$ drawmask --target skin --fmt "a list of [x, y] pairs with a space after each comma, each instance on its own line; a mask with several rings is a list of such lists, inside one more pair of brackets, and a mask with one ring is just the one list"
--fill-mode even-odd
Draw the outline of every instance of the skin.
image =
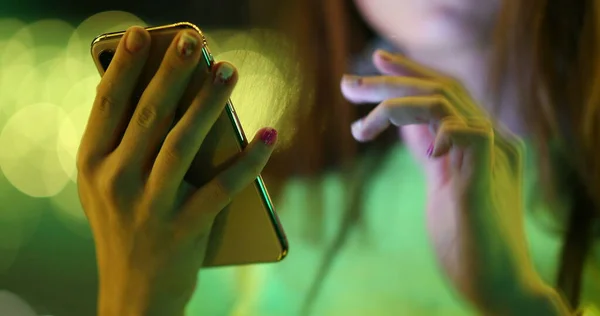
[[[94, 234], [99, 274], [99, 287], [98, 316], [119, 315], [127, 316], [144, 315], [181, 315], [196, 286], [196, 275], [203, 261], [211, 226], [217, 214], [231, 201], [232, 197], [252, 182], [265, 165], [273, 149], [277, 134], [271, 129], [263, 129], [234, 164], [201, 188], [191, 187], [184, 182], [184, 177], [209, 130], [220, 114], [237, 80], [237, 72], [232, 65], [225, 63], [215, 65], [182, 118], [169, 130], [175, 110], [192, 74], [196, 70], [200, 57], [199, 35], [192, 32], [178, 34], [167, 52], [157, 73], [144, 92], [138, 104], [129, 103], [138, 77], [144, 65], [150, 44], [150, 36], [143, 28], [133, 27], [128, 30], [118, 47], [115, 56], [97, 89], [97, 95], [82, 141], [78, 158], [78, 184], [80, 198]], [[132, 117], [127, 114], [132, 107], [136, 107]]]
[[554, 290], [542, 282], [534, 269], [527, 252], [521, 204], [522, 151], [520, 141], [508, 131], [492, 124], [482, 104], [491, 105], [486, 95], [486, 61], [491, 43], [486, 43], [498, 5], [497, 0], [485, 5], [475, 1], [355, 0], [357, 7], [373, 28], [401, 49], [406, 55], [394, 55], [381, 51], [374, 53], [373, 62], [383, 75], [372, 77], [345, 76], [340, 85], [344, 96], [353, 103], [380, 103], [371, 113], [353, 124], [352, 132], [357, 141], [370, 141], [390, 125], [396, 125], [410, 150], [421, 164], [426, 175], [428, 197], [426, 213], [428, 231], [440, 266], [458, 291], [485, 314], [516, 315], [526, 312], [536, 314], [565, 315], [570, 312]]
[[[401, 50], [406, 57], [432, 69], [439, 73], [454, 78], [460, 82], [478, 104], [484, 108], [489, 108], [495, 105], [496, 100], [488, 94], [488, 63], [490, 56], [492, 33], [495, 19], [501, 4], [500, 0], [477, 1], [473, 0], [373, 0], [354, 0], [356, 6], [366, 22], [381, 36]], [[519, 100], [515, 100], [513, 91], [514, 87], [507, 87], [502, 99], [507, 101], [497, 107], [501, 110], [499, 119], [515, 133], [523, 134], [523, 123], [514, 114], [514, 108], [519, 106]]]
[[[427, 223], [439, 263], [456, 289], [487, 315], [568, 315], [569, 311], [554, 290], [542, 283], [532, 267], [525, 246], [520, 203], [521, 144], [515, 137], [491, 124], [480, 106], [486, 99], [479, 86], [483, 77], [487, 46], [482, 33], [468, 32], [487, 29], [478, 21], [489, 21], [495, 12], [496, 1], [478, 11], [473, 0], [455, 1], [443, 8], [428, 1], [357, 0], [357, 6], [373, 27], [404, 50], [406, 57], [377, 51], [373, 59], [382, 76], [360, 78], [347, 75], [342, 81], [341, 89], [346, 98], [354, 103], [381, 102], [378, 107], [350, 128], [358, 141], [369, 141], [390, 124], [399, 126], [408, 146], [421, 163], [427, 176], [428, 193]], [[95, 237], [100, 279], [99, 315], [181, 315], [196, 284], [195, 275], [201, 265], [209, 231], [214, 218], [236, 192], [252, 181], [265, 164], [273, 146], [255, 139], [235, 165], [202, 188], [187, 188], [183, 180], [203, 139], [231, 92], [236, 79], [220, 84], [208, 84], [202, 88], [181, 121], [170, 132], [164, 123], [173, 112], [199, 57], [198, 50], [185, 58], [177, 55], [175, 42], [165, 57], [163, 65], [137, 105], [127, 102], [146, 57], [149, 35], [139, 28], [131, 28], [125, 38], [138, 31], [145, 44], [132, 50], [120, 45], [112, 65], [103, 78], [82, 143], [78, 162], [80, 195]], [[126, 108], [137, 106], [132, 118], [126, 116]], [[155, 140], [166, 137], [163, 144]]]

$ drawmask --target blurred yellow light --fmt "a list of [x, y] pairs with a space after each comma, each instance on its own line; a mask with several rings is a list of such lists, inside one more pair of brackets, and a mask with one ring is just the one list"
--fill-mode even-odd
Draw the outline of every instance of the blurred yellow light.
[[22, 192], [33, 197], [46, 197], [54, 195], [64, 188], [69, 178], [61, 166], [56, 151], [58, 135], [58, 126], [66, 119], [66, 113], [59, 107], [49, 103], [40, 103], [25, 107], [11, 117], [0, 134], [0, 167], [9, 181]]
[[[0, 182], [0, 186], [12, 186], [30, 197], [49, 198], [59, 219], [85, 237], [89, 237], [89, 229], [77, 196], [75, 159], [100, 78], [90, 56], [90, 43], [99, 34], [127, 29], [131, 25], [148, 25], [130, 12], [110, 11], [96, 14], [75, 27], [61, 20], [44, 20], [29, 24], [13, 19], [0, 19], [0, 143], [0, 168], [8, 181]], [[297, 85], [297, 80], [290, 80], [288, 69], [282, 69], [282, 62], [287, 54], [281, 50], [286, 47], [280, 37], [260, 31], [219, 30], [203, 30], [216, 59], [230, 61], [239, 68], [240, 80], [232, 98], [249, 138], [262, 126], [273, 126], [282, 131], [280, 144], [291, 138], [294, 131], [283, 122], [296, 95], [290, 93]], [[3, 260], [0, 267], [10, 262], [9, 252], [14, 254], [31, 231], [22, 229], [36, 224], [40, 213], [25, 215], [11, 209], [0, 215], [0, 225], [15, 227], [3, 234], [4, 242], [0, 244]], [[16, 216], [12, 220], [6, 213]]]

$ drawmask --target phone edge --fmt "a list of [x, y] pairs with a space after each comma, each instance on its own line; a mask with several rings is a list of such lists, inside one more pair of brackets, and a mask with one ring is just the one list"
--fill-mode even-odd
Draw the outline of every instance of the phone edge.
[[[267, 210], [278, 239], [282, 248], [279, 257], [275, 260], [278, 262], [284, 259], [287, 255], [289, 251], [289, 244], [286, 236], [281, 224], [263, 179], [260, 174], [254, 181], [254, 184], [258, 190], [262, 200], [263, 204]], [[207, 44], [206, 38], [200, 28], [189, 22], [180, 22], [167, 25], [144, 28], [149, 31], [158, 30], [175, 27], [184, 29], [188, 28], [193, 29], [200, 34], [202, 41], [202, 57], [207, 67], [211, 68], [215, 62]], [[248, 145], [248, 140], [241, 126], [241, 123], [230, 99], [226, 103], [225, 109], [228, 117], [234, 127], [239, 146], [243, 149]], [[95, 60], [93, 48], [97, 43], [110, 38], [122, 36], [126, 31], [118, 31], [103, 34], [96, 36], [92, 41], [90, 47], [90, 53]]]
[[[287, 255], [289, 250], [289, 246], [287, 238], [285, 234], [281, 229], [282, 225], [274, 209], [274, 206], [267, 190], [262, 176], [259, 174], [255, 181], [255, 184], [261, 196], [263, 204], [268, 211], [272, 224], [275, 229], [278, 239], [282, 247], [280, 255], [276, 260], [277, 262], [283, 260]], [[226, 104], [225, 109], [232, 124], [234, 126], [239, 145], [243, 149], [248, 145], [248, 141], [234, 107], [232, 101], [229, 99]], [[203, 39], [203, 43], [202, 52], [204, 61], [209, 69], [215, 63], [214, 59], [209, 49], [204, 36], [200, 30], [194, 25], [190, 23], [192, 27], [199, 31]]]

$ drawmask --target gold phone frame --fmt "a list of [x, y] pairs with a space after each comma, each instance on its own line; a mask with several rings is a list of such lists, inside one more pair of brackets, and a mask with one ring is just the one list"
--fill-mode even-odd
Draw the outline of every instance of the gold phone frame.
[[[282, 261], [287, 256], [289, 249], [288, 241], [281, 224], [276, 213], [271, 199], [261, 175], [259, 175], [254, 182], [254, 184], [258, 190], [262, 202], [264, 207], [267, 211], [276, 235], [282, 248], [279, 256], [274, 262]], [[148, 32], [157, 31], [165, 29], [180, 29], [178, 30], [192, 29], [200, 34], [202, 41], [202, 58], [209, 69], [212, 67], [215, 61], [208, 47], [206, 38], [200, 28], [189, 22], [179, 22], [162, 26], [150, 27], [145, 28]], [[225, 110], [233, 128], [240, 148], [243, 149], [248, 145], [248, 141], [236, 112], [230, 99], [225, 104]], [[95, 58], [93, 49], [96, 44], [105, 40], [122, 37], [126, 31], [117, 31], [103, 34], [95, 37], [91, 44], [90, 51], [97, 67], [104, 67], [97, 64], [100, 63], [99, 58]], [[220, 267], [218, 266], [205, 266], [208, 267]]]

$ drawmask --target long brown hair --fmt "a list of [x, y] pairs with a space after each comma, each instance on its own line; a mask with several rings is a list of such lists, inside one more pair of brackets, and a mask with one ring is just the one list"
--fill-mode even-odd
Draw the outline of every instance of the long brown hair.
[[[568, 195], [572, 202], [564, 232], [564, 241], [556, 285], [574, 307], [579, 305], [582, 272], [592, 241], [592, 228], [598, 217], [598, 194], [600, 190], [600, 43], [600, 4], [593, 0], [532, 0], [526, 1], [504, 0], [495, 32], [496, 58], [490, 67], [496, 84], [500, 86], [506, 82], [509, 73], [519, 71], [517, 86], [523, 105], [520, 114], [531, 128], [529, 132], [536, 141], [540, 162], [541, 180], [551, 197], [555, 191]], [[353, 141], [349, 132], [350, 123], [361, 115], [360, 110], [344, 101], [339, 91], [339, 79], [348, 69], [348, 59], [359, 52], [373, 36], [348, 0], [307, 0], [274, 2], [261, 0], [255, 0], [252, 6], [257, 26], [273, 27], [288, 34], [296, 43], [297, 55], [300, 60], [305, 90], [315, 92], [300, 102], [310, 102], [311, 109], [307, 115], [298, 117], [295, 123], [302, 128], [291, 147], [275, 156], [268, 171], [279, 176], [312, 176], [333, 168], [353, 168], [361, 153], [377, 151], [380, 157], [393, 142], [394, 135], [389, 134], [370, 144], [360, 145]], [[362, 191], [358, 186], [346, 213], [340, 230], [330, 250], [325, 256], [320, 271], [307, 299], [307, 308], [311, 304], [337, 252], [343, 245], [349, 230], [360, 218]], [[359, 173], [354, 180], [362, 185], [370, 173]], [[379, 159], [370, 159], [369, 163], [376, 167]]]
[[520, 89], [519, 94], [524, 103], [520, 113], [530, 127], [529, 131], [537, 145], [542, 184], [548, 201], [559, 195], [566, 195], [571, 203], [568, 214], [562, 214], [561, 218], [565, 219], [559, 269], [555, 284], [573, 307], [579, 306], [582, 278], [585, 264], [595, 236], [593, 230], [599, 218], [600, 176], [600, 162], [597, 158], [600, 147], [600, 42], [600, 7], [595, 0], [568, 1], [564, 0], [545, 0], [519, 1], [511, 0], [506, 2], [496, 29], [497, 60], [494, 69], [499, 81], [503, 77], [500, 68], [519, 75], [517, 85]]

